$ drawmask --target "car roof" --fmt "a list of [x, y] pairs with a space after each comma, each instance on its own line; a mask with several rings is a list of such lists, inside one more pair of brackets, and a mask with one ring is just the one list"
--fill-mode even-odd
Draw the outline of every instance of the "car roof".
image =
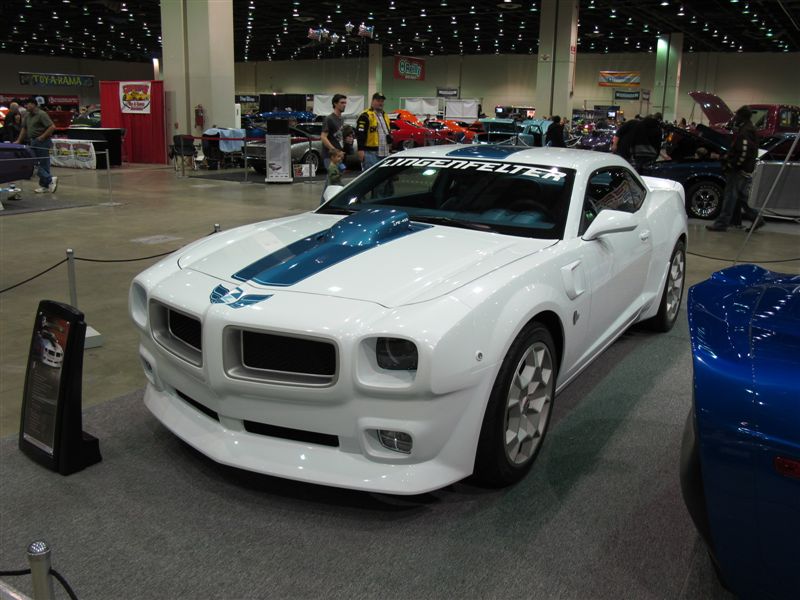
[[395, 157], [442, 158], [469, 160], [484, 160], [550, 166], [573, 169], [592, 170], [606, 166], [622, 166], [632, 170], [630, 163], [621, 157], [613, 154], [588, 151], [579, 149], [526, 147], [494, 145], [453, 144], [412, 149], [393, 155]]

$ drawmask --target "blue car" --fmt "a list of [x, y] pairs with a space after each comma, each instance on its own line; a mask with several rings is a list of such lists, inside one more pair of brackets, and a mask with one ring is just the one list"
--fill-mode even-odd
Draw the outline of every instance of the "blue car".
[[723, 584], [741, 598], [787, 600], [800, 598], [800, 276], [770, 272], [754, 265], [739, 265], [715, 273], [710, 279], [691, 288], [687, 299], [694, 372], [694, 400], [684, 434], [681, 464], [681, 481], [685, 504], [708, 548]]

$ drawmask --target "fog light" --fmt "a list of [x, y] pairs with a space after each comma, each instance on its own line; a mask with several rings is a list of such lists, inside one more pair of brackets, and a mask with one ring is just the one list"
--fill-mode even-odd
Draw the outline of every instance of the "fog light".
[[407, 454], [410, 454], [412, 447], [412, 438], [409, 434], [402, 432], [383, 430], [378, 430], [378, 436], [381, 443], [385, 447], [390, 450]]

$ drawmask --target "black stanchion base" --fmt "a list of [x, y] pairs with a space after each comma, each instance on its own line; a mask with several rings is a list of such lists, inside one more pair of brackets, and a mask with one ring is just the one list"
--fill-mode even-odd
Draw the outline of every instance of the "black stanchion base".
[[82, 470], [102, 460], [99, 447], [99, 439], [88, 433], [82, 430], [82, 438], [78, 448], [71, 454], [65, 455], [59, 463], [59, 473], [65, 476]]

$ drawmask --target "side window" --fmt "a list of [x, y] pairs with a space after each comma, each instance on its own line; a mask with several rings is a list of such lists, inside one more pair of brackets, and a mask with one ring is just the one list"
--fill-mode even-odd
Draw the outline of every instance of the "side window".
[[642, 205], [646, 196], [646, 190], [632, 174], [626, 168], [614, 167], [595, 171], [591, 176], [588, 181], [579, 234], [583, 234], [597, 214], [605, 209], [618, 210], [632, 213], [637, 211]]
[[792, 109], [782, 109], [779, 114], [779, 126], [781, 129], [796, 130], [800, 121], [799, 120], [799, 116], [797, 111]]

